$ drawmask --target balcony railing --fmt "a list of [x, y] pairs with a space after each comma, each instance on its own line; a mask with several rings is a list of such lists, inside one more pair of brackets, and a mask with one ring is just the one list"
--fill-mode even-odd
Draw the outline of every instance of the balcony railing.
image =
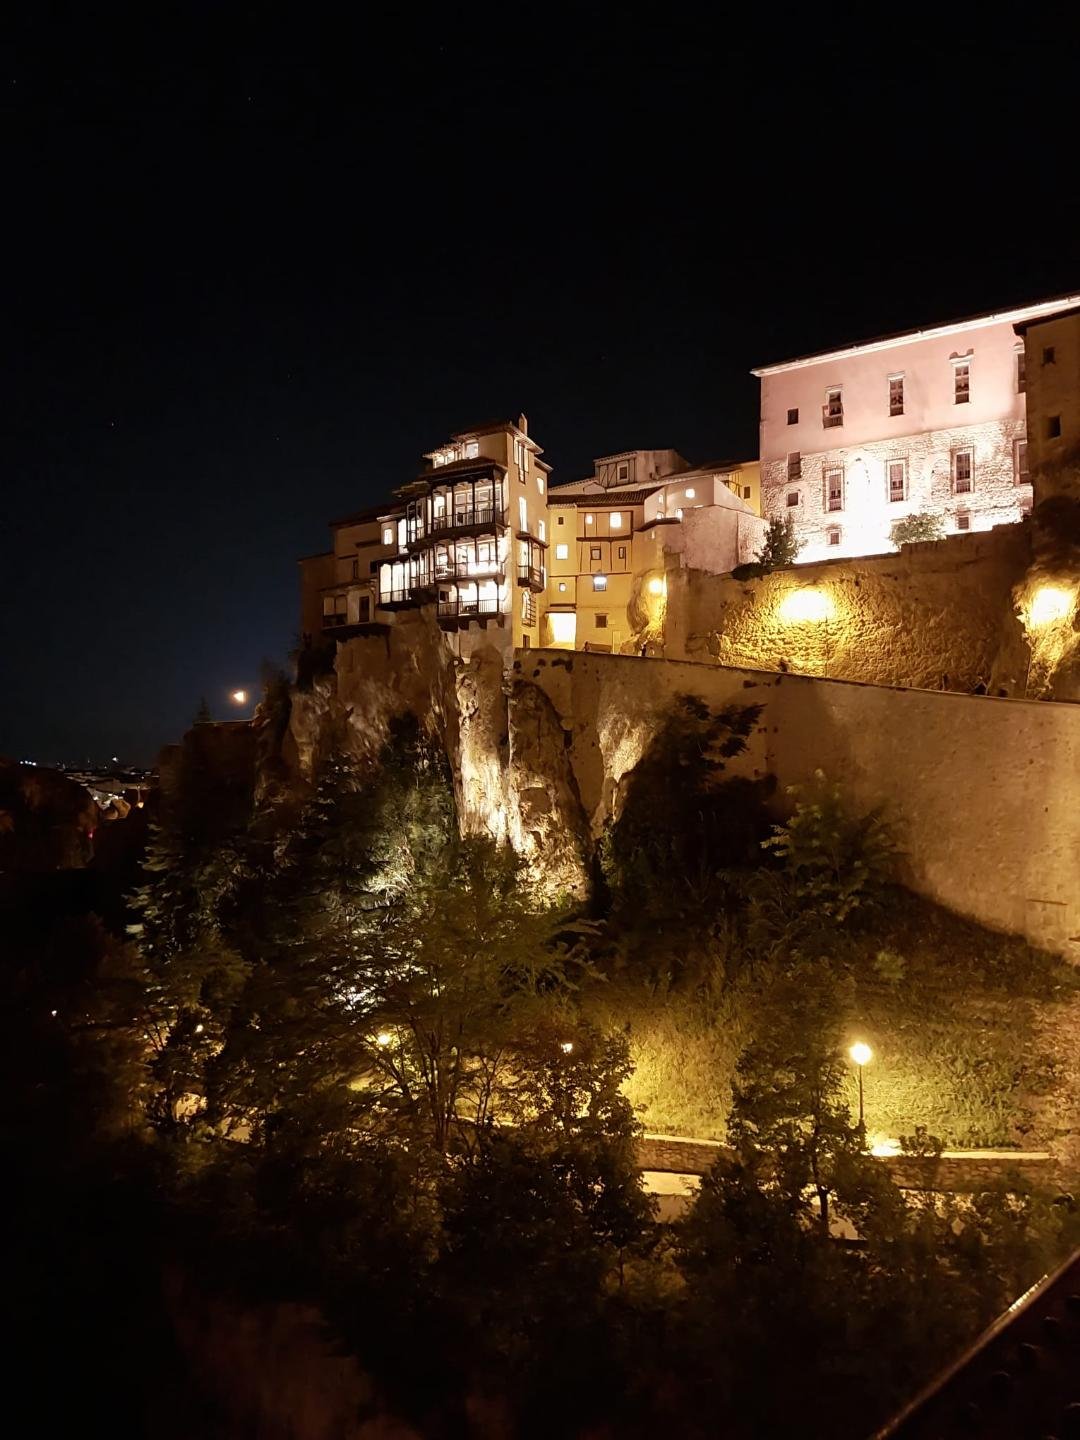
[[502, 565], [497, 561], [468, 561], [453, 563], [436, 563], [432, 569], [436, 581], [466, 581], [481, 578], [496, 578], [502, 575]]
[[542, 569], [526, 565], [519, 565], [517, 572], [518, 583], [532, 587], [539, 590], [543, 590], [545, 583], [544, 573]]
[[473, 600], [451, 599], [438, 601], [438, 617], [460, 617], [464, 618], [496, 615], [500, 613], [500, 600], [496, 597]]
[[842, 410], [838, 412], [830, 412], [827, 407], [823, 407], [823, 428], [831, 428], [842, 427], [843, 423], [843, 414]]
[[466, 510], [460, 509], [440, 515], [433, 515], [430, 526], [430, 534], [441, 533], [476, 526], [501, 524], [504, 520], [504, 511], [490, 506]]

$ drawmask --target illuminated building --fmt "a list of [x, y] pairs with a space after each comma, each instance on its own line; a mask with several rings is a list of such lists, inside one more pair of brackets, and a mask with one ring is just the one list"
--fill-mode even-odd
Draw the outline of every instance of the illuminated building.
[[1080, 459], [1080, 305], [1064, 305], [1052, 313], [1021, 320], [1014, 328], [1024, 347], [1028, 441], [1027, 462], [1040, 500], [1061, 493], [1080, 500], [1080, 482], [1077, 477]]
[[941, 518], [944, 534], [976, 530], [1019, 521], [1033, 506], [1024, 404], [1033, 369], [1013, 326], [1031, 325], [1062, 309], [1080, 305], [1078, 296], [873, 340], [756, 369], [761, 382], [760, 460], [763, 516], [792, 518], [801, 546], [799, 562], [878, 553], [891, 549], [890, 530], [897, 519], [928, 512]]

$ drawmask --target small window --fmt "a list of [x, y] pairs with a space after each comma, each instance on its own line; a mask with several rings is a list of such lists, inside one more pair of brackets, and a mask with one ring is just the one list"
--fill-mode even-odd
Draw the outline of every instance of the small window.
[[751, 496], [751, 486], [743, 486], [742, 497], [745, 500], [750, 500]]
[[351, 564], [351, 578], [355, 580], [359, 579], [359, 567], [360, 563], [358, 558], [353, 558]]
[[839, 468], [828, 468], [825, 473], [826, 510], [831, 512], [843, 510], [843, 471]]
[[788, 508], [793, 508], [799, 505], [800, 499], [799, 491], [788, 491], [786, 498], [786, 504]]
[[958, 512], [956, 516], [956, 527], [958, 531], [968, 531], [971, 527], [971, 518], [969, 512]]
[[602, 556], [601, 546], [595, 545], [590, 547], [590, 560], [597, 561], [601, 560]]
[[565, 581], [560, 581], [558, 584], [558, 589], [559, 593], [566, 593], [567, 589], [567, 585]]
[[607, 575], [597, 574], [592, 577], [593, 591], [605, 591], [607, 587]]
[[394, 532], [392, 527], [387, 526], [383, 528], [382, 540], [384, 546], [392, 546], [394, 543]]
[[1049, 415], [1046, 420], [1046, 437], [1052, 439], [1061, 437], [1061, 419], [1060, 415]]
[[544, 493], [545, 485], [544, 478], [541, 474], [537, 474], [536, 481], [538, 491], [541, 495]]
[[478, 457], [479, 453], [479, 448], [478, 441], [474, 440], [466, 443], [464, 458], [469, 459], [474, 459]]
[[587, 513], [585, 517], [585, 524], [590, 525], [594, 523], [594, 518], [592, 514]]
[[627, 481], [629, 477], [629, 462], [620, 462], [617, 467], [617, 478], [620, 482]]
[[522, 638], [522, 648], [525, 649], [531, 648], [531, 636], [527, 633], [523, 633]]
[[969, 449], [955, 451], [953, 455], [953, 487], [954, 493], [971, 493], [973, 486], [973, 451]]
[[787, 411], [787, 425], [794, 425], [798, 423], [799, 419], [799, 408], [789, 408]]
[[1016, 484], [1025, 484], [1030, 482], [1030, 478], [1028, 466], [1027, 439], [1017, 439], [1014, 443], [1014, 475]]
[[834, 428], [843, 425], [843, 411], [842, 390], [839, 386], [826, 390], [826, 400], [823, 410], [823, 428]]
[[906, 498], [907, 462], [903, 459], [889, 461], [887, 466], [888, 480], [888, 498], [890, 502], [903, 502]]
[[541, 519], [538, 522], [537, 532], [538, 538], [541, 542], [546, 542], [546, 524], [545, 520]]
[[561, 526], [564, 525], [564, 516], [560, 514], [557, 518], [557, 524]]
[[567, 543], [558, 543], [555, 548], [555, 556], [557, 560], [568, 560], [569, 547]]
[[826, 534], [828, 547], [840, 546], [842, 533], [841, 528], [837, 526], [832, 526], [827, 529]]
[[904, 375], [898, 375], [889, 377], [889, 410], [890, 416], [902, 416], [904, 412]]
[[688, 487], [685, 491], [685, 498], [690, 499], [694, 499], [696, 496], [696, 492], [694, 488]]
[[610, 528], [622, 528], [622, 516], [621, 512], [611, 512], [609, 519]]
[[1021, 348], [1016, 353], [1016, 387], [1017, 393], [1026, 393], [1026, 354], [1025, 350]]
[[954, 364], [954, 403], [959, 404], [968, 403], [970, 399], [970, 363], [966, 361]]
[[597, 613], [595, 616], [595, 627], [598, 629], [607, 629], [608, 618], [606, 613]]
[[618, 560], [625, 561], [627, 557], [627, 546], [618, 546]]
[[1042, 361], [1043, 365], [1052, 365], [1056, 363], [1056, 350], [1054, 346], [1048, 346], [1043, 349]]
[[528, 521], [526, 500], [524, 496], [519, 496], [519, 532], [527, 532], [528, 528]]
[[787, 467], [787, 477], [789, 481], [801, 478], [801, 452], [793, 452], [788, 454]]

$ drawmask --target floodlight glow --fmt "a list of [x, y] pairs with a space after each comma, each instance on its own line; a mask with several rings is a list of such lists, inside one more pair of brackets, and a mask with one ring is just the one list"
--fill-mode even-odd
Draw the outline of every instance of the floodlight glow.
[[1041, 586], [1035, 593], [1030, 606], [1029, 621], [1032, 626], [1039, 627], [1067, 618], [1073, 609], [1075, 598], [1073, 593], [1061, 587], [1055, 586]]
[[648, 590], [651, 595], [656, 596], [662, 596], [665, 592], [665, 582], [663, 578], [655, 577], [648, 581]]
[[791, 623], [816, 623], [829, 620], [835, 613], [835, 605], [830, 596], [816, 587], [808, 587], [790, 591], [783, 597], [779, 607], [780, 616], [785, 621]]

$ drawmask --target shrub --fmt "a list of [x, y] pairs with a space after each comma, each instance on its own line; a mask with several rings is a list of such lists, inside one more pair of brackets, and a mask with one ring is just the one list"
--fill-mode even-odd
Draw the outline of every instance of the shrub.
[[924, 512], [905, 517], [895, 522], [891, 527], [890, 536], [892, 543], [898, 547], [907, 544], [938, 540], [943, 537], [944, 531], [941, 518], [933, 514]]
[[776, 569], [792, 564], [796, 558], [801, 546], [795, 535], [793, 518], [789, 515], [782, 518], [775, 518], [769, 522], [763, 545], [756, 558], [765, 571]]

